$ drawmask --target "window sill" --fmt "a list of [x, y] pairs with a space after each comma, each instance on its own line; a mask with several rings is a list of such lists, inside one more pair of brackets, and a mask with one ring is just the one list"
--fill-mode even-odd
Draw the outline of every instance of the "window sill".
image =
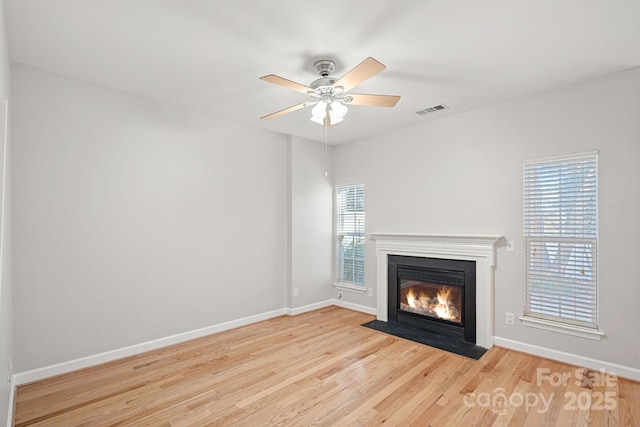
[[519, 318], [524, 326], [536, 328], [568, 335], [575, 336], [592, 340], [601, 340], [604, 335], [604, 333], [594, 329], [571, 325], [568, 325], [557, 322], [529, 317], [523, 316]]
[[366, 292], [364, 285], [358, 285], [351, 283], [342, 282], [338, 282], [333, 285], [336, 289], [346, 291], [363, 294]]

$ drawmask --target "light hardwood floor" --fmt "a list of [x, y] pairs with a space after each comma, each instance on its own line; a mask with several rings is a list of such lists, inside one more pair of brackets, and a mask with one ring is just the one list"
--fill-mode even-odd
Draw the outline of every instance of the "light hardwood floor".
[[173, 346], [19, 387], [16, 400], [15, 426], [228, 426], [346, 426], [350, 425], [431, 426], [553, 426], [609, 425], [640, 426], [640, 384], [517, 352], [495, 347], [477, 361], [380, 333], [360, 326], [374, 317], [335, 306], [292, 317], [285, 316]]

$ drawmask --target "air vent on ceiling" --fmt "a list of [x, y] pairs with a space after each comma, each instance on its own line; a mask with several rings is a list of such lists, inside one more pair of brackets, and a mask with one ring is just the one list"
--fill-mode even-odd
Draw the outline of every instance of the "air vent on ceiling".
[[421, 115], [430, 114], [442, 110], [450, 108], [447, 105], [443, 104], [438, 104], [440, 105], [435, 105], [427, 108], [416, 111], [416, 114]]

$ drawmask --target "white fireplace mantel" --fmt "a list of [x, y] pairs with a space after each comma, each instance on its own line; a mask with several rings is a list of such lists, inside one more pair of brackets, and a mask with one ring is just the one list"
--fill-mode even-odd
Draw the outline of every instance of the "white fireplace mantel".
[[494, 274], [496, 245], [504, 238], [500, 236], [428, 235], [407, 234], [372, 233], [368, 236], [376, 242], [377, 268], [377, 320], [388, 321], [388, 272], [387, 268], [388, 255], [395, 255], [476, 261], [476, 344], [485, 348], [490, 348], [493, 344], [493, 302]]

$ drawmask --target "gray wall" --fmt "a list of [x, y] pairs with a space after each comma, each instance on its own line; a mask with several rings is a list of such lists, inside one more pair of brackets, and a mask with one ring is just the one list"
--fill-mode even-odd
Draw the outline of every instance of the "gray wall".
[[[292, 298], [289, 306], [293, 309], [328, 300], [332, 298], [333, 262], [333, 192], [331, 162], [332, 158], [332, 147], [291, 135], [289, 139], [290, 233], [290, 271], [289, 292]], [[298, 289], [298, 296], [294, 296], [294, 289]], [[320, 133], [323, 127], [317, 126]]]
[[[640, 179], [640, 68], [630, 71], [427, 122], [417, 126], [337, 147], [334, 153], [334, 179], [336, 184], [358, 182], [366, 183], [367, 232], [443, 234], [502, 235], [515, 242], [515, 252], [498, 251], [495, 287], [495, 335], [507, 339], [640, 369], [640, 344], [635, 330], [640, 323], [640, 280], [636, 267], [640, 258], [640, 199], [637, 188]], [[600, 326], [607, 336], [601, 341], [592, 341], [517, 325], [505, 325], [505, 311], [522, 315], [523, 287], [522, 190], [522, 162], [526, 159], [558, 155], [594, 149], [600, 150], [600, 245], [599, 249], [600, 287]], [[375, 244], [367, 242], [366, 286], [376, 288]], [[376, 299], [345, 293], [345, 299], [374, 307]]]
[[[633, 327], [640, 321], [638, 280], [632, 267], [640, 256], [639, 237], [640, 200], [629, 192], [640, 179], [640, 169], [635, 165], [640, 153], [640, 70], [634, 70], [448, 117], [329, 150], [329, 179], [324, 177], [324, 147], [319, 143], [257, 130], [16, 64], [12, 69], [13, 209], [13, 265], [16, 370], [21, 372], [289, 306], [295, 309], [331, 298], [332, 258], [333, 183], [366, 183], [368, 232], [503, 235], [515, 242], [515, 253], [499, 249], [496, 276], [496, 336], [503, 338], [638, 368], [640, 345], [633, 338]], [[523, 269], [521, 172], [523, 159], [600, 149], [600, 242], [601, 326], [607, 337], [598, 342], [503, 323], [505, 311], [521, 314]], [[376, 288], [374, 247], [367, 243], [366, 287]], [[344, 301], [375, 308], [375, 297], [344, 292]], [[2, 325], [2, 358], [10, 353], [11, 328]], [[3, 275], [3, 297], [11, 281]], [[297, 287], [301, 295], [293, 299], [292, 288]], [[3, 317], [12, 311], [3, 304]]]
[[[11, 246], [11, 173], [10, 140], [5, 141], [8, 149], [6, 159], [2, 148], [4, 144], [4, 126], [0, 126], [0, 204], [2, 208], [0, 234], [1, 245], [0, 258], [0, 423], [8, 417], [9, 391], [10, 384], [7, 380], [7, 373], [13, 352], [12, 309]], [[9, 99], [10, 88], [9, 83], [9, 76], [10, 72], [4, 14], [4, 3], [0, 0], [0, 107], [0, 115], [4, 115], [4, 100]], [[0, 117], [0, 124], [5, 122], [4, 117]]]
[[16, 371], [25, 371], [286, 307], [287, 189], [287, 137], [201, 115], [17, 64], [12, 67], [14, 162], [14, 306]]

